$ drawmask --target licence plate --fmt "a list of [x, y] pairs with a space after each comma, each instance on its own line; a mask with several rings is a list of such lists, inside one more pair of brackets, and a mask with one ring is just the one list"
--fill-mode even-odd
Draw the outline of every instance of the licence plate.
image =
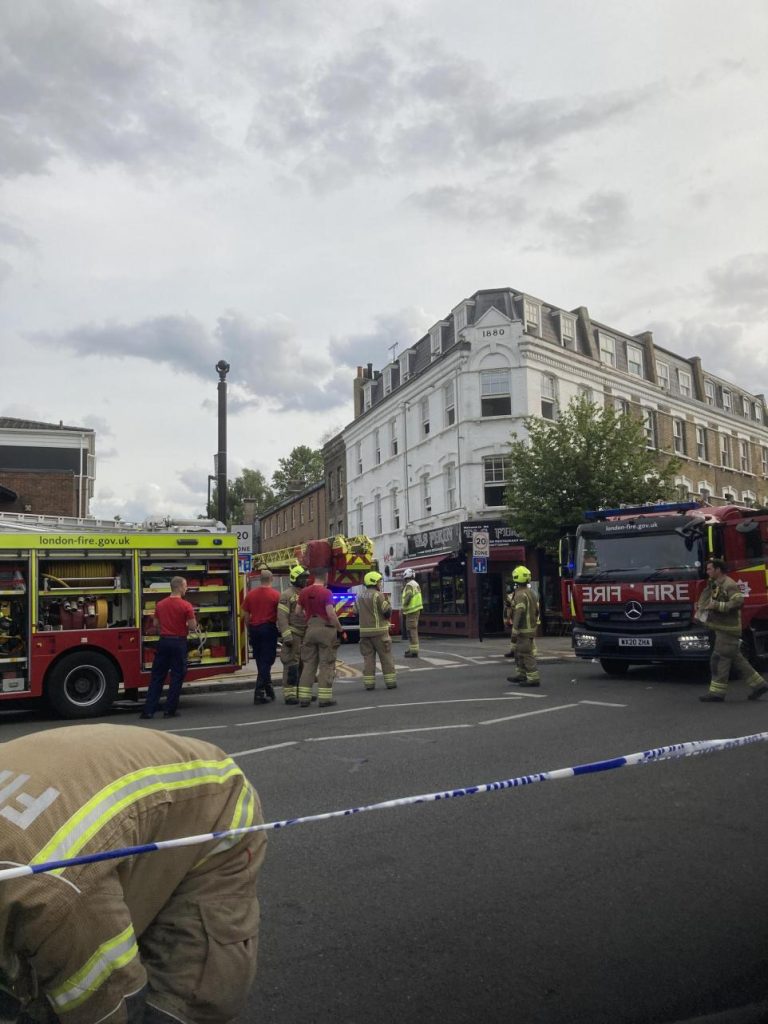
[[653, 642], [651, 638], [618, 638], [618, 647], [652, 647]]

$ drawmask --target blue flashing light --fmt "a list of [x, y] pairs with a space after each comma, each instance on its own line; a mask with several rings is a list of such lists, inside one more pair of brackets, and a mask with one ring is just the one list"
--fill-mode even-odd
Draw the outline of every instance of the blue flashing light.
[[699, 502], [681, 502], [679, 503], [667, 503], [607, 509], [588, 510], [584, 514], [584, 518], [588, 520], [597, 520], [621, 516], [645, 515], [672, 512], [684, 512], [700, 508]]

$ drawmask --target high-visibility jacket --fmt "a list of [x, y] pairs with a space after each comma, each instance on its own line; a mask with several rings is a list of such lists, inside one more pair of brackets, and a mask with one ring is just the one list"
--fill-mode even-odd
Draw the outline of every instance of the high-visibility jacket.
[[536, 632], [538, 620], [538, 601], [536, 596], [528, 586], [516, 588], [513, 598], [511, 631], [522, 636], [533, 636]]
[[704, 589], [699, 597], [699, 608], [704, 607], [710, 602], [713, 606], [707, 611], [705, 621], [707, 626], [713, 630], [734, 635], [740, 636], [742, 631], [741, 614], [741, 608], [744, 603], [744, 595], [736, 582], [729, 577], [725, 576], [718, 581], [711, 580]]
[[[163, 840], [245, 826], [262, 821], [258, 797], [233, 760], [216, 747], [200, 740], [137, 727], [105, 724], [73, 726], [31, 735], [0, 744], [0, 860], [17, 864], [35, 864]], [[15, 978], [14, 993], [24, 1002], [44, 995], [64, 1024], [88, 1024], [126, 1020], [123, 1000], [144, 989], [148, 978], [136, 944], [181, 884], [204, 887], [239, 863], [241, 844], [263, 857], [264, 836], [260, 832], [254, 837], [227, 839], [155, 853], [77, 866], [0, 882], [0, 937], [4, 937], [0, 963], [5, 978]], [[258, 933], [258, 904], [254, 898], [247, 906], [227, 910], [247, 932]], [[185, 957], [183, 929], [177, 947], [168, 949], [168, 959]]]
[[402, 609], [405, 615], [420, 612], [423, 608], [421, 589], [418, 583], [414, 580], [409, 580], [404, 586], [401, 599]]
[[306, 628], [306, 618], [303, 610], [298, 601], [299, 590], [292, 589], [292, 591], [282, 595], [280, 602], [277, 607], [277, 625], [280, 635], [284, 639], [293, 636], [302, 638]]
[[385, 595], [373, 588], [369, 588], [358, 594], [356, 600], [356, 605], [359, 618], [359, 626], [360, 636], [386, 636], [389, 632], [389, 619], [391, 612], [391, 604]]

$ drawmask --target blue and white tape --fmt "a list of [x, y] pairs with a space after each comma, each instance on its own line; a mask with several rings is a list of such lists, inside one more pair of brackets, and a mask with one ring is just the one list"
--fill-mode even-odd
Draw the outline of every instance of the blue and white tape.
[[24, 865], [0, 870], [0, 881], [48, 872], [58, 869], [188, 846], [199, 845], [227, 838], [265, 831], [275, 831], [286, 827], [348, 817], [366, 812], [390, 809], [506, 790], [542, 782], [553, 781], [618, 769], [624, 767], [721, 751], [768, 741], [768, 731], [740, 737], [683, 742], [604, 760], [487, 783], [439, 792], [399, 798], [372, 804], [256, 825], [88, 854], [68, 859], [51, 861], [33, 865]]

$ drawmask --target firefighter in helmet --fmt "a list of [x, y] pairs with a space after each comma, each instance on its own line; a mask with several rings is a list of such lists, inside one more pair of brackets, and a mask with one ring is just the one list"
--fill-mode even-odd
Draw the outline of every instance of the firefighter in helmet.
[[289, 578], [292, 589], [282, 594], [277, 609], [277, 624], [281, 640], [281, 648], [280, 657], [283, 668], [282, 685], [285, 704], [294, 705], [298, 704], [298, 693], [300, 666], [300, 650], [306, 627], [306, 621], [303, 610], [298, 602], [299, 591], [308, 583], [309, 573], [304, 566], [298, 564], [290, 569]]
[[[510, 581], [507, 585], [504, 600], [503, 621], [505, 629], [511, 632], [513, 612], [515, 587], [514, 583]], [[511, 659], [515, 657], [516, 649], [514, 642], [511, 641], [510, 649], [506, 652], [505, 657]]]
[[408, 650], [403, 653], [405, 657], [419, 658], [419, 644], [418, 623], [423, 604], [421, 589], [415, 577], [415, 571], [411, 568], [407, 568], [403, 573], [403, 579], [405, 583], [402, 593], [401, 600], [402, 612], [404, 616], [409, 643]]
[[356, 604], [359, 621], [360, 640], [359, 645], [364, 662], [363, 681], [366, 690], [373, 690], [375, 686], [375, 674], [376, 656], [378, 656], [387, 690], [396, 688], [396, 672], [392, 652], [392, 642], [389, 631], [389, 622], [391, 614], [391, 605], [387, 597], [381, 592], [382, 576], [378, 571], [370, 571], [363, 577], [364, 590], [357, 595]]
[[507, 677], [509, 682], [515, 682], [522, 686], [535, 687], [541, 684], [535, 655], [534, 640], [538, 622], [538, 599], [530, 588], [531, 572], [527, 567], [521, 565], [515, 568], [512, 574], [512, 578], [515, 588], [512, 603], [511, 632], [511, 640], [515, 650], [515, 661], [517, 672], [515, 676]]

